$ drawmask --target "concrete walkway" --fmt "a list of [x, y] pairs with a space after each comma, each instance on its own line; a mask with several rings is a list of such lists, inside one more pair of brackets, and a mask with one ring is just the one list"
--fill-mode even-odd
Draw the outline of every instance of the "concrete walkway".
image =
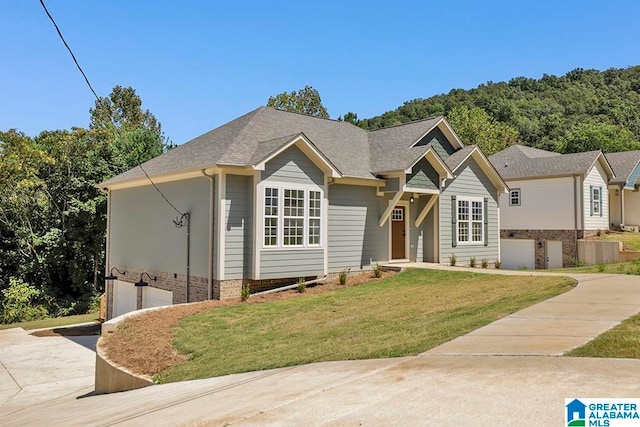
[[[0, 406], [1, 425], [229, 425], [430, 425], [454, 426], [468, 424], [494, 426], [523, 424], [562, 425], [564, 417], [564, 397], [640, 397], [640, 360], [552, 357], [586, 342], [626, 318], [640, 311], [640, 276], [575, 275], [581, 282], [574, 290], [521, 311], [418, 356], [392, 359], [329, 362], [150, 387], [123, 393], [79, 398], [83, 390], [32, 406], [12, 407]], [[528, 275], [532, 272], [513, 272]]]

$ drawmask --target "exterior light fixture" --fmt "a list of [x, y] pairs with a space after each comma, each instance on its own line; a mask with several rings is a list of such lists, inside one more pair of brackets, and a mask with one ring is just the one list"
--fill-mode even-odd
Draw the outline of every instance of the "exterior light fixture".
[[413, 204], [415, 200], [413, 195], [411, 195], [409, 200], [411, 204]]
[[126, 271], [121, 271], [116, 267], [112, 267], [110, 270], [110, 274], [104, 279], [110, 281], [117, 280], [118, 277], [113, 274], [114, 269], [118, 274], [126, 275]]
[[140, 280], [134, 284], [137, 286], [141, 287], [144, 286], [148, 286], [148, 282], [144, 282], [143, 277], [146, 275], [149, 280], [156, 281], [158, 277], [154, 276], [150, 276], [147, 272], [143, 272], [140, 276]]

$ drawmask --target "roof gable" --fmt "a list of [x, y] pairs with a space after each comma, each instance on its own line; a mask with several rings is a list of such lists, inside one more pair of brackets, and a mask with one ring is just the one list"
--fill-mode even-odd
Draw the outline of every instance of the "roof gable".
[[489, 160], [476, 145], [472, 146], [468, 146], [458, 151], [445, 160], [450, 169], [455, 173], [462, 167], [469, 158], [473, 158], [483, 172], [500, 193], [508, 191], [508, 186], [504, 180]]

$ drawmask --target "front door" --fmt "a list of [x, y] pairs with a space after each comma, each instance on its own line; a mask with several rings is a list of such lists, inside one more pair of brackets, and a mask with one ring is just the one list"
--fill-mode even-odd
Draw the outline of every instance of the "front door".
[[392, 259], [406, 259], [405, 248], [405, 241], [406, 237], [405, 224], [405, 207], [400, 206], [393, 209], [391, 218], [392, 230]]

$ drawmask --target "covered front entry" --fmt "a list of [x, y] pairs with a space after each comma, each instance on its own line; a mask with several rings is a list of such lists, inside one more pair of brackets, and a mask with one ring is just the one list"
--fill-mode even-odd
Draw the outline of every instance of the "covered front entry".
[[398, 206], [393, 209], [391, 216], [391, 259], [406, 259], [406, 214], [404, 206]]

